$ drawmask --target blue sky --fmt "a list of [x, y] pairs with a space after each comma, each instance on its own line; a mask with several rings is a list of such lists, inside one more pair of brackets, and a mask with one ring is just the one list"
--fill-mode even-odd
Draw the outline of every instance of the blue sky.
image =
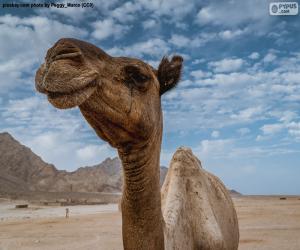
[[58, 169], [73, 170], [80, 166], [97, 164], [106, 158], [116, 156], [116, 151], [100, 140], [96, 136], [83, 119], [77, 109], [61, 110], [54, 109], [45, 98], [34, 90], [34, 75], [46, 52], [61, 37], [73, 37], [92, 42], [114, 56], [125, 56], [136, 57], [146, 61], [156, 67], [164, 55], [180, 54], [185, 58], [183, 79], [176, 89], [163, 96], [164, 130], [161, 160], [162, 165], [167, 166], [176, 148], [182, 145], [189, 146], [201, 160], [204, 168], [219, 176], [227, 186], [246, 194], [300, 194], [300, 31], [300, 16], [269, 16], [269, 1], [259, 0], [232, 1], [136, 0], [131, 2], [99, 0], [94, 2], [95, 8], [36, 9], [0, 9], [0, 131], [8, 131], [23, 144], [28, 146], [46, 161], [55, 164]]

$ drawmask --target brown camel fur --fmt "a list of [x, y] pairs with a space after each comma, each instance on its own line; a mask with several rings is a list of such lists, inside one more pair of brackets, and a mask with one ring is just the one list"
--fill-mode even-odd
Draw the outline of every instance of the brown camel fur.
[[[112, 57], [93, 45], [79, 40], [66, 38], [58, 41], [53, 47], [48, 50], [44, 63], [36, 73], [36, 89], [40, 92], [46, 94], [50, 103], [58, 108], [64, 109], [78, 106], [84, 117], [96, 132], [98, 136], [117, 149], [122, 162], [124, 173], [124, 186], [122, 198], [122, 225], [124, 249], [137, 250], [149, 249], [154, 250], [161, 250], [168, 246], [164, 241], [172, 241], [164, 237], [165, 225], [161, 208], [161, 199], [159, 183], [159, 163], [162, 134], [162, 122], [161, 95], [176, 85], [180, 77], [183, 59], [179, 56], [175, 56], [170, 60], [163, 58], [157, 70], [137, 59], [121, 57]], [[214, 249], [207, 247], [195, 246], [189, 249]], [[235, 248], [227, 248], [225, 244], [222, 249], [237, 249]], [[173, 249], [181, 249], [173, 245]], [[233, 229], [228, 227], [229, 231]], [[227, 236], [224, 240], [228, 240]]]

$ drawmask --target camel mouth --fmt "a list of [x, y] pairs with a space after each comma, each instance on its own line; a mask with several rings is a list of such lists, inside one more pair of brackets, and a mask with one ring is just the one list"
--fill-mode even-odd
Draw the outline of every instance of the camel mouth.
[[46, 95], [51, 99], [56, 99], [68, 97], [77, 96], [82, 94], [86, 92], [85, 91], [92, 88], [96, 88], [97, 84], [97, 82], [95, 78], [94, 80], [93, 80], [84, 86], [78, 89], [68, 92], [49, 91], [46, 91]]
[[94, 87], [98, 84], [99, 80], [99, 73], [95, 70], [91, 68], [87, 67], [78, 69], [76, 65], [69, 64], [68, 62], [62, 62], [66, 59], [71, 59], [73, 62], [73, 58], [81, 54], [81, 52], [69, 52], [71, 53], [57, 54], [51, 62], [47, 62], [41, 65], [36, 74], [35, 84], [37, 91], [41, 93], [46, 95], [52, 99], [73, 95], [82, 92], [89, 87]]
[[82, 104], [96, 91], [97, 87], [97, 81], [95, 78], [93, 81], [81, 88], [77, 89], [73, 91], [65, 92], [57, 92], [47, 91], [46, 96], [47, 94], [48, 100], [54, 107], [61, 109], [64, 109], [73, 108]]

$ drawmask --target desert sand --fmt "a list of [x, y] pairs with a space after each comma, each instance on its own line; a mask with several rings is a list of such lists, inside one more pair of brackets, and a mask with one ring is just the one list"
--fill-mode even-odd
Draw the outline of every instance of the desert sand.
[[[121, 228], [121, 214], [119, 213], [117, 204], [68, 206], [70, 213], [70, 217], [65, 219], [65, 211], [67, 207], [57, 206], [42, 206], [33, 204], [29, 204], [29, 208], [20, 209], [16, 209], [14, 205], [25, 203], [21, 201], [9, 201], [4, 199], [0, 201], [0, 250], [27, 249], [63, 250], [90, 249], [117, 250], [122, 249]], [[233, 198], [238, 214], [240, 230], [240, 242], [239, 249], [243, 250], [288, 249], [300, 250], [300, 197], [289, 197], [285, 200], [281, 200], [278, 196], [242, 196]]]

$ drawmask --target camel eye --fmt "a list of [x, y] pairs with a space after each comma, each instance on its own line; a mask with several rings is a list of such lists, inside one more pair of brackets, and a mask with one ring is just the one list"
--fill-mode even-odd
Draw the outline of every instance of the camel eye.
[[133, 85], [137, 87], [142, 90], [146, 88], [147, 87], [147, 83], [150, 79], [150, 77], [141, 72], [141, 71], [138, 67], [130, 65], [125, 67], [124, 66], [125, 76], [125, 83], [130, 86]]

